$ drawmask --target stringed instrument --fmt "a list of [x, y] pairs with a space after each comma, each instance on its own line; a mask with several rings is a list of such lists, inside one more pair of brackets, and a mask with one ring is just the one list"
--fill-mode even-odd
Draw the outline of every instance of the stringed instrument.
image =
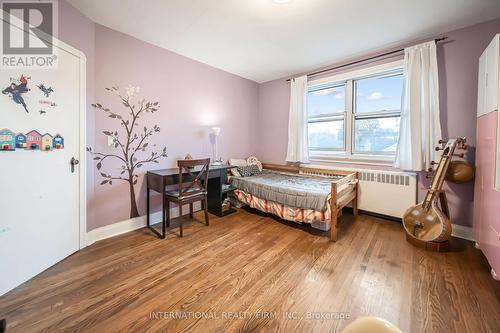
[[[444, 147], [437, 147], [436, 150], [444, 150], [433, 177], [431, 185], [427, 192], [423, 202], [408, 209], [403, 216], [403, 224], [409, 236], [421, 241], [428, 242], [442, 242], [451, 239], [451, 223], [448, 214], [446, 200], [442, 187], [456, 147], [463, 150], [467, 149], [465, 138], [449, 139]], [[464, 157], [463, 153], [454, 156]], [[430, 164], [434, 165], [437, 163], [433, 162]], [[440, 144], [445, 142], [440, 140]]]

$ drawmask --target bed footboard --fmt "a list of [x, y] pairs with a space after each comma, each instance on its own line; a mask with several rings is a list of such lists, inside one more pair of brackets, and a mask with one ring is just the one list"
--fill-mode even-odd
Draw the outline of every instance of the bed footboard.
[[331, 241], [337, 241], [337, 226], [338, 218], [341, 216], [342, 208], [352, 202], [353, 214], [358, 216], [358, 209], [357, 205], [358, 195], [358, 184], [357, 173], [353, 172], [338, 180], [332, 182], [331, 187], [330, 207], [331, 209], [331, 222], [330, 237]]

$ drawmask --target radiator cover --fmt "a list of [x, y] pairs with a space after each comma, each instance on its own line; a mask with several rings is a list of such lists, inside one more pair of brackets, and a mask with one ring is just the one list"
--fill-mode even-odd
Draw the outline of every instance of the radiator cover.
[[[406, 210], [417, 203], [417, 176], [415, 173], [362, 169], [340, 168], [335, 168], [335, 170], [342, 170], [358, 172], [359, 187], [358, 194], [358, 209], [365, 211], [375, 213], [396, 218], [401, 218]], [[322, 175], [321, 172], [314, 171], [314, 175]], [[317, 166], [321, 168], [326, 168], [323, 166]], [[325, 172], [324, 176], [329, 176]], [[309, 173], [305, 171], [302, 173]]]
[[358, 205], [359, 209], [398, 218], [402, 218], [405, 211], [410, 207], [416, 204], [417, 198], [417, 178], [416, 174], [400, 172], [390, 172], [374, 170], [358, 170], [359, 188], [359, 198]]

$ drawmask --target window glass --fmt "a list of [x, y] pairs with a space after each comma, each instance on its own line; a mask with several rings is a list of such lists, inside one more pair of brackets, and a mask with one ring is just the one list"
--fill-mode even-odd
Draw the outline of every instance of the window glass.
[[399, 137], [400, 117], [396, 117], [379, 118], [357, 119], [355, 121], [355, 143], [354, 152], [364, 153], [395, 154]]
[[314, 117], [322, 115], [326, 115], [337, 114], [345, 112], [345, 93], [346, 89], [345, 84], [326, 88], [317, 89], [309, 91], [307, 101], [307, 107], [309, 117]]
[[326, 149], [337, 150], [344, 150], [344, 120], [330, 120], [332, 121], [309, 122], [308, 127], [308, 133], [309, 147], [312, 149], [317, 149], [322, 150]]
[[401, 101], [403, 85], [403, 75], [401, 73], [363, 79], [355, 81], [355, 89], [356, 93], [355, 98], [356, 105], [355, 112], [359, 114], [363, 113], [367, 113], [391, 111], [399, 111], [401, 107]]

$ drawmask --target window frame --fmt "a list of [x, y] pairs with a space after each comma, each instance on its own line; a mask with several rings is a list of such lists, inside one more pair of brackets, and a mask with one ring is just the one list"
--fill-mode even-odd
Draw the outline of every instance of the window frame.
[[[387, 165], [393, 163], [395, 159], [395, 153], [375, 152], [355, 152], [355, 130], [354, 128], [356, 119], [368, 119], [401, 116], [401, 110], [397, 111], [392, 110], [388, 111], [381, 111], [363, 114], [356, 114], [355, 109], [355, 81], [357, 80], [380, 76], [403, 71], [403, 59], [387, 63], [347, 72], [314, 80], [308, 81], [308, 93], [323, 88], [333, 87], [345, 84], [345, 99], [344, 124], [344, 149], [341, 150], [310, 148], [308, 143], [309, 151], [309, 156], [311, 161], [326, 162], [336, 162], [379, 165]], [[309, 123], [310, 118], [308, 115], [306, 127]], [[315, 116], [314, 118], [321, 118], [321, 116]]]

